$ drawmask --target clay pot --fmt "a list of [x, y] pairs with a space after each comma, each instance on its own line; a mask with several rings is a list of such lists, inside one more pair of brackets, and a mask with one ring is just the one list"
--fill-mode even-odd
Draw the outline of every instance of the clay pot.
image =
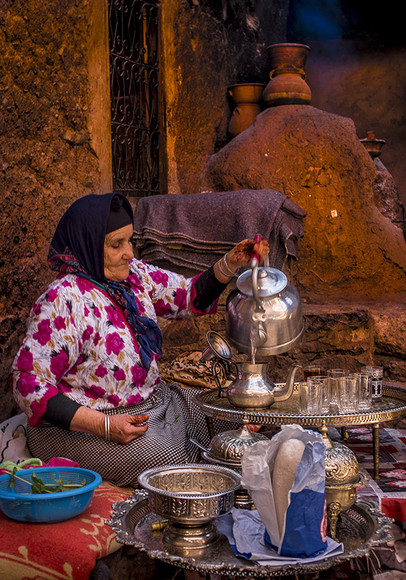
[[264, 91], [263, 96], [264, 103], [268, 106], [274, 106], [284, 104], [310, 104], [311, 100], [311, 92], [310, 88], [306, 82], [306, 75], [304, 69], [305, 64], [310, 47], [304, 44], [288, 43], [270, 45], [267, 50], [270, 58], [271, 66], [270, 80]]
[[243, 83], [229, 87], [228, 92], [235, 105], [228, 127], [228, 133], [230, 140], [246, 129], [252, 124], [256, 117], [261, 111], [261, 107], [262, 95], [265, 85], [260, 83]]
[[374, 131], [367, 131], [367, 138], [360, 139], [361, 144], [362, 143], [373, 159], [381, 154], [381, 150], [386, 141], [382, 139], [376, 139]]

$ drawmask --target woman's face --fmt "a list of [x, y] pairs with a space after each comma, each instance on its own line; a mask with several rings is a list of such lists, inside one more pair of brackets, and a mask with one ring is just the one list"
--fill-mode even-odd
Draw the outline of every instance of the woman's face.
[[133, 232], [133, 227], [130, 223], [129, 225], [114, 231], [106, 235], [104, 246], [104, 272], [106, 279], [114, 281], [123, 281], [129, 276], [129, 261], [134, 257], [131, 239]]

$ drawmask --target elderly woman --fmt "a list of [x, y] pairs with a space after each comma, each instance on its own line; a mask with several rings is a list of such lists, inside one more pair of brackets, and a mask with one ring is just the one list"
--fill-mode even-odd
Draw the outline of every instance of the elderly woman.
[[162, 335], [156, 317], [181, 318], [215, 312], [217, 300], [239, 267], [247, 265], [254, 250], [263, 257], [270, 251], [266, 242], [258, 244], [251, 240], [241, 242], [211, 268], [194, 278], [188, 278], [135, 259], [132, 248], [133, 214], [129, 201], [120, 194], [110, 194], [90, 195], [77, 199], [61, 218], [52, 241], [48, 258], [49, 266], [59, 274], [33, 306], [26, 335], [13, 363], [13, 382], [14, 396], [19, 406], [28, 415], [27, 444], [32, 455], [47, 462], [53, 457], [66, 457], [100, 473], [102, 477], [121, 486], [136, 484], [139, 473], [152, 466], [197, 461], [198, 449], [189, 440], [194, 437], [207, 446], [209, 439], [204, 416], [190, 398], [197, 392], [161, 382], [157, 362], [161, 353]]

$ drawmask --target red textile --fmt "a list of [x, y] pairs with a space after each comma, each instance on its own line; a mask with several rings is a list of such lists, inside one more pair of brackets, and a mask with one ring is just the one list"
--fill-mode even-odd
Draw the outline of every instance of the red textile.
[[368, 484], [357, 488], [357, 495], [366, 500], [377, 504], [381, 512], [397, 521], [406, 521], [406, 460], [405, 431], [401, 430], [381, 427], [379, 431], [379, 469], [380, 477], [377, 481], [373, 479], [374, 466], [373, 459], [372, 428], [358, 426], [356, 427], [347, 427], [348, 439], [346, 443], [354, 451], [359, 463], [359, 468], [369, 473], [371, 478]]
[[115, 533], [111, 527], [103, 522], [112, 514], [112, 504], [128, 498], [133, 492], [132, 488], [120, 488], [107, 482], [104, 482], [96, 489], [89, 508], [77, 517], [64, 522], [48, 524], [35, 524], [18, 522], [8, 518], [0, 511], [0, 578], [10, 580], [24, 580], [28, 579], [43, 580], [86, 580], [96, 564], [96, 560], [113, 552], [122, 547], [115, 540]]

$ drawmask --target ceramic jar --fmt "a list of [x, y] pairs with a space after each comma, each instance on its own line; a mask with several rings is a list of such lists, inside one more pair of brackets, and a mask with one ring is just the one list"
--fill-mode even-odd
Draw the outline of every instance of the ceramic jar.
[[246, 129], [252, 124], [256, 117], [261, 111], [261, 107], [262, 95], [265, 85], [260, 83], [242, 83], [229, 87], [228, 92], [235, 106], [228, 126], [228, 135], [230, 140]]
[[281, 43], [268, 46], [268, 52], [271, 64], [270, 80], [265, 89], [263, 95], [264, 102], [268, 107], [285, 104], [310, 104], [311, 100], [311, 92], [310, 88], [306, 82], [306, 75], [304, 69], [305, 64], [310, 48], [308, 45], [293, 43]]

